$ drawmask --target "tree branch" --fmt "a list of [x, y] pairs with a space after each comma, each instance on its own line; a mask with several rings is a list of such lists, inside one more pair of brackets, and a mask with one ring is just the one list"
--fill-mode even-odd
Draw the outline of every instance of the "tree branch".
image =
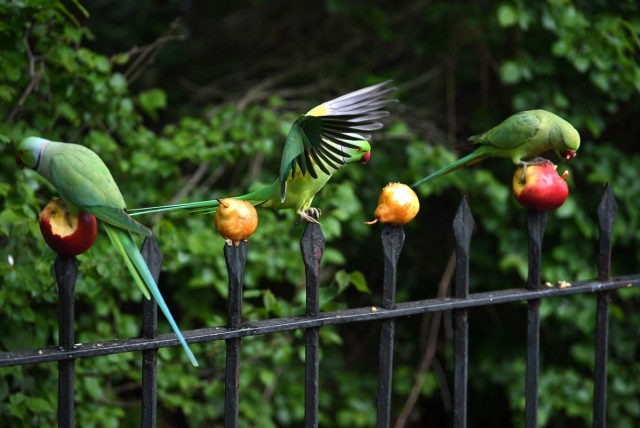
[[[23, 42], [29, 62], [29, 73], [31, 80], [23, 92], [19, 100], [10, 113], [7, 118], [7, 122], [12, 122], [28, 97], [38, 85], [44, 73], [44, 65], [42, 57], [34, 56], [28, 41], [29, 33], [29, 27], [25, 32], [23, 39]], [[39, 70], [35, 69], [39, 63]]]
[[[437, 347], [438, 341], [438, 333], [442, 316], [442, 312], [436, 312], [432, 314], [428, 314], [431, 318], [429, 333], [429, 339], [417, 372], [415, 378], [415, 380], [409, 395], [395, 423], [394, 428], [404, 428], [414, 408], [423, 386], [428, 372], [433, 361]], [[455, 253], [452, 253], [439, 283], [437, 297], [441, 298], [446, 297], [455, 269]]]

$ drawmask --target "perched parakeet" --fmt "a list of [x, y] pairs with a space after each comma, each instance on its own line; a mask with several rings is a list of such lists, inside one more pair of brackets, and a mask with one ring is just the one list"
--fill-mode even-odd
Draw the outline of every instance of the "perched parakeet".
[[[345, 95], [317, 106], [296, 120], [289, 131], [283, 150], [278, 178], [270, 185], [250, 193], [235, 198], [249, 201], [255, 206], [268, 207], [276, 210], [285, 209], [294, 209], [302, 219], [316, 223], [321, 211], [311, 206], [314, 197], [338, 169], [349, 163], [368, 160], [371, 148], [369, 142], [371, 137], [368, 133], [384, 126], [377, 120], [389, 114], [381, 109], [397, 101], [384, 98], [394, 92], [396, 88], [388, 88], [390, 80]], [[130, 215], [181, 210], [189, 210], [199, 212], [215, 212], [219, 204], [217, 198], [212, 200], [129, 210]]]
[[28, 137], [20, 142], [17, 148], [16, 160], [19, 166], [33, 169], [50, 182], [55, 188], [65, 203], [70, 213], [76, 215], [83, 211], [90, 213], [103, 222], [106, 231], [114, 246], [123, 258], [136, 283], [148, 300], [151, 293], [173, 329], [193, 365], [199, 366], [195, 358], [170, 312], [148, 267], [133, 240], [131, 233], [138, 233], [148, 237], [152, 234], [151, 230], [131, 218], [125, 211], [125, 202], [107, 167], [96, 153], [81, 145], [49, 141], [45, 139], [34, 137]]
[[490, 157], [503, 157], [512, 159], [513, 163], [525, 165], [546, 162], [542, 159], [534, 159], [547, 150], [553, 150], [564, 160], [570, 160], [575, 156], [580, 144], [580, 135], [571, 124], [557, 115], [544, 110], [529, 110], [514, 114], [495, 127], [482, 134], [470, 137], [469, 141], [480, 145], [476, 150], [447, 166], [421, 179], [411, 186], [415, 187], [429, 180]]

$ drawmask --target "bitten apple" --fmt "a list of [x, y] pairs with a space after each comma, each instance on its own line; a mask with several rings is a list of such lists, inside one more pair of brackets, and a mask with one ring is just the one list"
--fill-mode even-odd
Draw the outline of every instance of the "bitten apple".
[[570, 174], [566, 171], [560, 176], [557, 171], [557, 166], [550, 162], [539, 165], [529, 165], [526, 170], [523, 178], [522, 172], [523, 166], [519, 166], [514, 173], [512, 184], [512, 192], [517, 201], [524, 207], [529, 209], [541, 211], [553, 210], [561, 206], [568, 196], [569, 191], [566, 179]]
[[228, 245], [234, 244], [237, 246], [240, 241], [245, 241], [253, 234], [257, 227], [258, 223], [258, 217], [256, 209], [247, 201], [231, 198], [219, 199], [220, 204], [214, 217], [214, 222], [218, 231], [227, 242]]
[[87, 212], [83, 212], [78, 215], [72, 215], [68, 210], [64, 202], [60, 199], [54, 198], [45, 206], [39, 216], [39, 224], [41, 232], [46, 243], [57, 253], [64, 256], [72, 257], [82, 253], [89, 249], [96, 240], [97, 232], [97, 222], [95, 216]]
[[364, 223], [369, 224], [373, 224], [378, 221], [389, 224], [398, 225], [402, 225], [411, 221], [417, 214], [419, 210], [419, 200], [415, 192], [407, 185], [399, 183], [390, 183], [382, 189], [381, 193], [378, 200], [378, 205], [374, 213], [375, 219]]

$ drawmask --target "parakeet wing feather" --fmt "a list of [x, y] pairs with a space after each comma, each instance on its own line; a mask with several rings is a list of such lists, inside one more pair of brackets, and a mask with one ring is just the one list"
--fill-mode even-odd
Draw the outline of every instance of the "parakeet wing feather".
[[66, 146], [61, 144], [60, 149], [52, 153], [50, 168], [50, 174], [52, 183], [64, 199], [84, 208], [91, 206], [110, 206], [123, 209], [125, 205], [124, 200], [108, 169], [96, 154], [87, 149], [73, 145]]
[[347, 94], [318, 106], [296, 120], [289, 133], [283, 151], [279, 175], [281, 186], [281, 200], [285, 199], [287, 179], [296, 173], [298, 167], [303, 174], [309, 173], [313, 178], [317, 178], [317, 168], [328, 176], [347, 163], [350, 156], [344, 149], [357, 149], [362, 147], [362, 141], [370, 138], [370, 134], [362, 134], [382, 128], [382, 124], [376, 121], [389, 113], [379, 110], [397, 101], [383, 98], [395, 91], [395, 88], [385, 88], [390, 82], [388, 81]]
[[536, 134], [542, 122], [538, 116], [529, 111], [524, 111], [513, 115], [495, 127], [480, 135], [470, 137], [469, 140], [475, 142], [492, 146], [502, 149], [509, 149], [517, 147], [525, 142]]

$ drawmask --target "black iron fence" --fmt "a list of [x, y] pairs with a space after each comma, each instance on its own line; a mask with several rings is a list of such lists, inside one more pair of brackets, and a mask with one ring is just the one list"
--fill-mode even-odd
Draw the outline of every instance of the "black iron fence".
[[[242, 337], [302, 329], [306, 334], [305, 351], [305, 427], [318, 427], [319, 367], [319, 331], [325, 325], [361, 322], [381, 322], [377, 402], [377, 427], [390, 427], [395, 331], [395, 320], [400, 317], [429, 313], [453, 312], [454, 332], [453, 427], [466, 427], [467, 405], [469, 318], [467, 309], [510, 302], [526, 301], [527, 337], [527, 357], [525, 391], [525, 427], [537, 427], [540, 341], [540, 305], [542, 300], [572, 294], [593, 294], [598, 304], [595, 325], [593, 427], [606, 427], [607, 379], [607, 359], [610, 294], [620, 288], [640, 286], [640, 274], [614, 278], [610, 277], [611, 243], [616, 204], [611, 190], [607, 186], [598, 208], [599, 240], [598, 278], [594, 280], [543, 285], [540, 278], [542, 241], [547, 219], [546, 213], [530, 211], [526, 214], [529, 237], [529, 269], [526, 287], [479, 293], [469, 293], [469, 250], [475, 221], [464, 198], [453, 221], [456, 257], [456, 271], [452, 297], [396, 303], [397, 265], [404, 242], [404, 232], [401, 227], [385, 226], [381, 236], [384, 259], [384, 272], [381, 304], [377, 306], [325, 312], [319, 310], [319, 269], [324, 247], [324, 238], [320, 225], [308, 224], [301, 240], [301, 249], [306, 271], [306, 312], [303, 316], [242, 323], [242, 289], [248, 246], [243, 242], [237, 247], [225, 246], [224, 251], [229, 277], [228, 322], [226, 327], [206, 328], [183, 332], [186, 342], [193, 343], [226, 340], [225, 427], [238, 427], [240, 392], [240, 350]], [[157, 335], [157, 305], [152, 301], [144, 301], [142, 337], [81, 344], [74, 344], [74, 290], [78, 265], [76, 258], [58, 257], [55, 262], [55, 272], [59, 290], [59, 347], [0, 353], [0, 367], [43, 363], [57, 361], [59, 365], [58, 421], [61, 427], [73, 427], [75, 411], [74, 390], [74, 360], [83, 358], [130, 352], [142, 352], [142, 427], [155, 427], [157, 420], [157, 350], [163, 347], [180, 346], [175, 334]], [[163, 258], [155, 241], [151, 238], [146, 240], [141, 251], [157, 280]]]

